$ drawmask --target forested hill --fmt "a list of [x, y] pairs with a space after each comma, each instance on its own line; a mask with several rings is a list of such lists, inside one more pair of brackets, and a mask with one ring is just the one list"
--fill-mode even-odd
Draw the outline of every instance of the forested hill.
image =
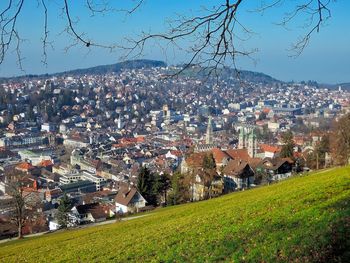
[[[5, 81], [11, 79], [42, 78], [46, 78], [52, 76], [65, 76], [94, 75], [99, 75], [111, 73], [117, 73], [123, 70], [128, 69], [154, 68], [159, 67], [165, 67], [168, 65], [162, 61], [142, 59], [143, 60], [131, 60], [108, 65], [101, 65], [87, 68], [70, 70], [51, 74], [47, 74], [37, 75], [32, 74], [10, 78], [0, 78], [0, 81]], [[255, 72], [251, 71], [243, 70], [238, 71], [234, 69], [226, 67], [222, 69], [218, 69], [217, 73], [219, 73], [221, 78], [226, 79], [234, 78], [243, 80], [255, 83], [275, 83], [280, 81], [270, 76], [263, 73]], [[193, 78], [203, 79], [207, 79], [208, 75], [206, 70], [202, 68], [198, 67], [191, 67], [182, 72], [181, 76], [187, 76]], [[176, 73], [177, 69], [169, 69], [169, 73]]]
[[[159, 67], [167, 67], [167, 64], [163, 61], [144, 59], [137, 60], [130, 60], [107, 65], [102, 65], [79, 69], [67, 70], [67, 71], [49, 74], [29, 74], [16, 77], [0, 78], [0, 83], [9, 80], [15, 80], [31, 78], [47, 78], [51, 76], [68, 76], [91, 75], [101, 75], [111, 73], [117, 73], [123, 70], [128, 69], [156, 68]], [[246, 81], [253, 83], [271, 84], [272, 83], [286, 83], [274, 78], [271, 76], [264, 73], [245, 70], [238, 70], [228, 67], [217, 69], [216, 73], [223, 79], [229, 80], [232, 79]], [[204, 68], [193, 66], [181, 73], [181, 76], [207, 80], [209, 68]], [[300, 82], [302, 83], [319, 86], [323, 88], [338, 89], [340, 85], [345, 90], [350, 90], [350, 83], [334, 84], [319, 84], [315, 81], [310, 82]], [[170, 68], [168, 72], [170, 73], [176, 73], [178, 69]], [[181, 65], [177, 66], [181, 68]]]
[[[122, 70], [129, 69], [154, 68], [155, 67], [166, 67], [167, 65], [164, 61], [148, 60], [131, 60], [110, 65], [104, 65], [83, 69], [78, 69], [55, 74], [53, 75], [74, 75], [97, 74], [105, 74], [114, 72], [118, 73]], [[270, 83], [281, 82], [272, 77], [263, 73], [255, 72], [251, 71], [243, 70], [238, 71], [234, 69], [227, 67], [223, 69], [218, 69], [218, 74], [219, 72], [221, 78], [228, 78], [232, 77], [257, 83]], [[203, 78], [207, 78], [207, 72], [202, 68], [194, 67], [186, 70], [182, 75], [187, 75], [191, 77], [200, 79]], [[178, 70], [173, 69], [175, 73]]]
[[143, 68], [162, 67], [166, 67], [167, 65], [166, 63], [162, 61], [150, 60], [128, 60], [130, 61], [126, 61], [108, 65], [103, 65], [82, 69], [77, 69], [55, 74], [53, 75], [74, 75], [95, 74], [104, 74], [116, 72], [119, 72], [124, 69], [139, 69]]
[[0, 81], [13, 80], [25, 79], [30, 78], [46, 78], [52, 76], [68, 76], [87, 75], [91, 74], [92, 75], [106, 74], [115, 72], [116, 73], [120, 72], [121, 70], [128, 69], [155, 68], [153, 67], [165, 67], [168, 65], [162, 61], [151, 60], [141, 59], [139, 60], [132, 60], [106, 65], [101, 65], [87, 68], [68, 70], [63, 72], [59, 72], [50, 74], [29, 74], [15, 77], [1, 78], [0, 76]]

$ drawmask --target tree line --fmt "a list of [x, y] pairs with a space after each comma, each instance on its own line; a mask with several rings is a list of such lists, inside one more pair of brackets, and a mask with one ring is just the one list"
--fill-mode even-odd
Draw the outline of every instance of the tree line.
[[[348, 113], [335, 120], [331, 126], [330, 130], [320, 130], [315, 132], [320, 134], [319, 139], [314, 142], [313, 149], [308, 152], [304, 161], [306, 166], [312, 169], [319, 169], [333, 165], [337, 166], [340, 165], [346, 165], [350, 163], [350, 113]], [[282, 134], [282, 142], [281, 157], [295, 159], [293, 155], [295, 144], [292, 131]]]

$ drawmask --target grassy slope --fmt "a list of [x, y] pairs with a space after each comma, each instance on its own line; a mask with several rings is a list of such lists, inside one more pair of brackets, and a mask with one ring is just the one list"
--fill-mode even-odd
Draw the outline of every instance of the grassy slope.
[[341, 256], [343, 260], [349, 259], [350, 241], [350, 167], [320, 172], [312, 175], [293, 178], [277, 184], [248, 191], [235, 193], [207, 201], [162, 209], [146, 217], [114, 224], [79, 230], [72, 230], [29, 239], [0, 244], [0, 262], [84, 262], [171, 261], [193, 261], [197, 262], [210, 261], [243, 261], [258, 262], [295, 261], [304, 262], [329, 261], [330, 257]]

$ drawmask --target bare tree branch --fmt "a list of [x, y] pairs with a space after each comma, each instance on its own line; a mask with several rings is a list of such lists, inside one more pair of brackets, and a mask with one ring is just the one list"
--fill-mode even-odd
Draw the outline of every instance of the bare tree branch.
[[[22, 61], [20, 50], [20, 44], [21, 40], [17, 31], [16, 26], [19, 15], [21, 13], [24, 2], [24, 0], [20, 0], [16, 3], [13, 2], [13, 0], [9, 0], [8, 6], [1, 12], [0, 17], [0, 26], [1, 30], [0, 37], [0, 64], [2, 64], [4, 60], [5, 56], [13, 41], [15, 41], [16, 45], [17, 62], [21, 70], [23, 70], [21, 61]], [[12, 9], [14, 9], [14, 13], [11, 14]]]
[[42, 63], [46, 65], [47, 65], [47, 54], [48, 36], [49, 32], [48, 31], [48, 11], [46, 5], [45, 0], [41, 0], [41, 3], [44, 9], [44, 33], [42, 41], [43, 45], [43, 54]]
[[302, 36], [301, 36], [297, 42], [293, 44], [292, 51], [294, 51], [294, 56], [299, 56], [309, 44], [311, 36], [316, 32], [319, 33], [322, 23], [331, 18], [331, 12], [328, 6], [330, 4], [330, 0], [323, 1], [319, 0], [315, 1], [311, 0], [309, 2], [303, 5], [297, 6], [293, 13], [282, 22], [284, 25], [290, 21], [295, 17], [301, 13], [305, 13], [309, 15], [307, 28], [311, 28]]
[[[61, 8], [63, 17], [66, 23], [65, 33], [69, 34], [73, 39], [73, 43], [67, 45], [66, 50], [73, 46], [82, 44], [89, 49], [95, 47], [107, 49], [111, 51], [117, 48], [125, 51], [124, 59], [136, 58], [144, 53], [146, 45], [153, 41], [166, 50], [170, 47], [187, 52], [189, 58], [179, 73], [193, 66], [207, 67], [209, 73], [215, 73], [217, 69], [227, 65], [235, 66], [237, 57], [241, 56], [250, 58], [256, 49], [246, 50], [240, 44], [250, 38], [253, 33], [243, 22], [239, 21], [239, 14], [244, 11], [242, 6], [247, 0], [222, 0], [222, 4], [210, 8], [205, 6], [199, 15], [187, 16], [179, 16], [170, 22], [168, 30], [160, 33], [144, 32], [137, 38], [126, 38], [126, 44], [122, 46], [118, 45], [108, 45], [90, 40], [85, 32], [80, 32], [78, 28], [78, 19], [73, 20], [70, 6], [73, 1], [63, 0]], [[330, 6], [333, 0], [293, 0], [293, 10], [286, 13], [278, 24], [285, 27], [290, 24], [301, 20], [305, 22], [304, 27], [306, 32], [293, 44], [292, 50], [298, 57], [308, 45], [313, 34], [319, 32], [323, 24], [331, 17]], [[22, 59], [19, 45], [23, 41], [17, 28], [17, 22], [23, 10], [24, 0], [8, 0], [0, 14], [0, 64], [2, 64], [9, 49], [13, 47], [16, 51], [18, 65], [22, 69]], [[108, 14], [117, 11], [122, 11], [129, 15], [133, 14], [145, 4], [145, 0], [130, 0], [133, 6], [128, 9], [117, 9], [113, 7], [113, 1], [107, 0], [86, 0], [78, 4], [93, 16]], [[42, 7], [44, 18], [42, 45], [43, 50], [42, 63], [46, 65], [47, 57], [47, 47], [53, 45], [49, 41], [48, 8], [46, 0], [37, 0]], [[257, 8], [252, 11], [263, 14], [271, 9], [286, 7], [290, 0], [261, 0], [257, 2]]]
[[98, 13], [102, 14], [105, 13], [113, 11], [113, 9], [109, 7], [108, 2], [109, 1], [103, 1], [100, 3], [95, 3], [95, 1], [93, 0], [86, 0], [86, 4], [89, 10], [91, 11], [92, 15], [94, 15]]
[[[83, 43], [87, 48], [91, 47], [95, 47], [108, 49], [111, 51], [116, 48], [116, 45], [105, 45], [94, 42], [85, 38], [85, 33], [78, 33], [75, 28], [75, 26], [71, 17], [70, 13], [70, 9], [67, 0], [64, 0], [64, 8], [63, 8], [67, 22], [67, 27], [66, 31], [67, 33], [71, 33], [75, 39], [77, 41], [70, 46], [73, 46], [79, 43]], [[90, 9], [92, 1], [90, 1], [89, 9], [94, 11], [95, 12], [97, 12], [96, 9]], [[104, 11], [99, 10], [102, 12]]]
[[238, 50], [235, 42], [238, 35], [235, 30], [237, 26], [246, 33], [252, 33], [241, 25], [237, 18], [237, 12], [239, 7], [243, 1], [241, 0], [232, 1], [226, 0], [225, 4], [206, 10], [208, 13], [202, 16], [186, 17], [181, 17], [172, 23], [168, 33], [155, 34], [143, 33], [139, 40], [127, 39], [131, 46], [124, 47], [128, 51], [125, 57], [130, 57], [131, 55], [138, 56], [144, 51], [144, 47], [150, 40], [163, 41], [167, 44], [178, 45], [183, 39], [191, 40], [195, 39], [195, 43], [186, 50], [191, 56], [188, 61], [177, 74], [181, 73], [188, 68], [192, 66], [199, 66], [209, 68], [209, 72], [214, 72], [220, 67], [224, 66], [229, 60], [233, 64], [237, 55], [249, 56], [252, 51]]

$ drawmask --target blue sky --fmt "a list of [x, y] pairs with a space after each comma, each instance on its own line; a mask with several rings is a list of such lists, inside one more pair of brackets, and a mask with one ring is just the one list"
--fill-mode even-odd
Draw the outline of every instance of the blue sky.
[[[256, 33], [249, 40], [240, 44], [246, 49], [257, 48], [258, 52], [253, 55], [255, 62], [241, 57], [236, 61], [239, 68], [262, 72], [282, 80], [315, 80], [321, 82], [333, 83], [350, 82], [350, 19], [347, 13], [350, 9], [350, 1], [340, 0], [331, 4], [332, 17], [322, 28], [320, 33], [313, 35], [311, 42], [304, 52], [297, 58], [289, 57], [292, 53], [288, 50], [291, 46], [304, 31], [301, 27], [302, 21], [298, 19], [286, 29], [276, 25], [282, 18], [285, 12], [290, 11], [294, 4], [302, 1], [286, 1], [284, 5], [267, 11], [263, 14], [249, 11], [255, 8], [260, 1], [244, 1], [239, 16], [240, 21]], [[53, 49], [49, 48], [47, 66], [41, 63], [42, 52], [43, 16], [42, 7], [35, 1], [25, 1], [23, 12], [19, 18], [17, 27], [25, 41], [22, 43], [23, 65], [27, 74], [49, 73], [118, 62], [122, 53], [119, 49], [112, 52], [104, 49], [87, 49], [82, 46], [73, 47], [66, 53], [64, 49], [71, 43], [71, 39], [63, 31], [65, 27], [65, 20], [61, 16], [62, 0], [46, 0], [49, 10], [49, 40], [53, 42]], [[118, 12], [100, 16], [91, 17], [84, 4], [84, 0], [74, 0], [71, 9], [71, 15], [74, 19], [80, 17], [76, 28], [81, 32], [86, 32], [89, 38], [104, 44], [113, 43], [120, 43], [125, 37], [138, 35], [141, 31], [162, 32], [166, 29], [165, 21], [170, 18], [176, 18], [176, 14], [201, 14], [201, 6], [208, 6], [209, 1], [195, 0], [146, 0], [144, 5], [132, 16], [127, 16], [123, 13]], [[143, 54], [144, 58], [165, 60], [170, 64], [185, 62], [189, 56], [185, 51], [177, 50], [168, 53], [166, 58], [155, 43], [150, 43]], [[0, 76], [13, 76], [24, 74], [17, 67], [15, 53], [9, 52], [0, 68]], [[125, 0], [112, 0], [114, 7], [126, 8], [133, 1]], [[210, 7], [223, 1], [210, 1]], [[4, 5], [7, 1], [2, 1], [0, 8]], [[188, 42], [181, 43], [186, 46]]]

